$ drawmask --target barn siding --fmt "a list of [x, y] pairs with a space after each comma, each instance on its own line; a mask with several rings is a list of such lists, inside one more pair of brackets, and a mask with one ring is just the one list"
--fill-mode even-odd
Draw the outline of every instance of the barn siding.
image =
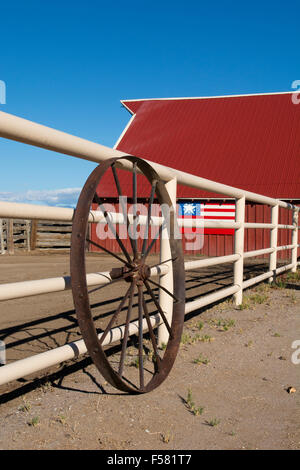
[[[186, 251], [185, 246], [188, 241], [183, 240], [184, 253], [192, 255], [197, 254], [208, 256], [220, 256], [232, 254], [234, 251], [234, 235], [226, 235], [204, 234], [204, 244], [202, 249], [194, 251]], [[245, 229], [244, 251], [252, 251], [270, 247], [270, 230], [266, 229]], [[256, 222], [271, 223], [271, 211], [270, 207], [257, 204], [247, 203], [246, 205], [245, 222]], [[291, 230], [278, 230], [278, 246], [291, 244], [291, 239], [292, 235]], [[286, 209], [280, 208], [279, 213], [279, 223], [292, 225], [292, 212]], [[102, 240], [101, 244], [106, 248], [114, 252], [120, 252], [120, 248], [116, 240], [107, 238], [106, 240]], [[278, 259], [287, 259], [291, 257], [291, 250], [278, 251]], [[96, 224], [91, 224], [92, 239], [96, 242]], [[130, 251], [130, 244], [129, 240], [123, 240], [125, 247]], [[153, 204], [153, 216], [157, 213], [157, 206]], [[159, 252], [159, 241], [155, 245], [155, 252]], [[99, 249], [91, 245], [90, 248], [91, 251], [100, 251]], [[138, 242], [139, 249], [142, 245], [141, 238]], [[269, 255], [263, 255], [257, 258], [267, 258]], [[300, 254], [300, 249], [298, 249], [298, 257]], [[300, 230], [299, 237], [298, 243], [300, 243]]]

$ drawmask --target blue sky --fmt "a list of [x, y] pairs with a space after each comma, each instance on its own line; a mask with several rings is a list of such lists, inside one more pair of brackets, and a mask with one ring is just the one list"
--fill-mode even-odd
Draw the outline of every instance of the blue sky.
[[[112, 147], [130, 118], [129, 114], [120, 104], [120, 99], [162, 97], [201, 96], [282, 91], [290, 91], [292, 82], [300, 78], [300, 27], [295, 3], [270, 1], [251, 2], [149, 1], [56, 1], [18, 0], [0, 5], [0, 79], [6, 83], [6, 104], [0, 104], [0, 111], [11, 113]], [[71, 193], [76, 200], [79, 189], [95, 165], [78, 159], [0, 139], [0, 199], [70, 205]]]

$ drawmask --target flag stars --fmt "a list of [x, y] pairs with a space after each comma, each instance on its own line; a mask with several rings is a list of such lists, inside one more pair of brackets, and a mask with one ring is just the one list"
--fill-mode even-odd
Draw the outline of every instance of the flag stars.
[[184, 215], [193, 215], [195, 214], [196, 206], [193, 204], [191, 204], [187, 203], [183, 205], [183, 209]]

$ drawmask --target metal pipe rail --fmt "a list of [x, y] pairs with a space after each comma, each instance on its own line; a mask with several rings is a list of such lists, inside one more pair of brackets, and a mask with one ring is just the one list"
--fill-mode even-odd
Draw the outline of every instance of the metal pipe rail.
[[[234, 242], [234, 253], [230, 255], [184, 262], [186, 271], [225, 263], [234, 263], [234, 279], [232, 285], [187, 303], [185, 309], [185, 314], [234, 294], [236, 306], [242, 304], [243, 290], [266, 279], [273, 280], [275, 275], [290, 270], [295, 272], [300, 262], [297, 261], [298, 239], [298, 207], [283, 201], [219, 183], [148, 161], [165, 182], [174, 206], [176, 205], [176, 189], [179, 184], [213, 193], [218, 193], [236, 200], [236, 221], [198, 221], [194, 219], [178, 220], [180, 227], [206, 227], [231, 228], [235, 229]], [[125, 153], [0, 111], [0, 137], [5, 138], [68, 155], [99, 163], [103, 162], [110, 158], [128, 156]], [[83, 354], [86, 350], [83, 339], [60, 347], [4, 366], [0, 368], [0, 384], [16, 379]], [[54, 207], [4, 202], [0, 202], [0, 218], [21, 218], [72, 222], [75, 210]], [[70, 288], [70, 277], [59, 277], [50, 279], [4, 284], [0, 285], [0, 300], [4, 300], [61, 291]], [[244, 229], [270, 229], [270, 248], [244, 252]], [[243, 278], [244, 259], [263, 254], [269, 254], [269, 271], [244, 282]], [[245, 222], [245, 200], [270, 206], [271, 210], [271, 223]], [[160, 275], [160, 284], [171, 289], [168, 264], [157, 267], [150, 275]], [[110, 282], [110, 273], [92, 273], [87, 275], [87, 282], [89, 286]], [[292, 230], [292, 244], [277, 247], [277, 236], [280, 229]], [[279, 207], [293, 211], [293, 225], [287, 225], [278, 223]], [[292, 250], [291, 262], [284, 266], [277, 268], [277, 252], [282, 250]], [[166, 315], [172, 310], [172, 299], [160, 288], [160, 302]], [[120, 340], [124, 334], [124, 326], [112, 329], [111, 334], [105, 340], [104, 345]], [[106, 223], [105, 217], [101, 211], [90, 211], [89, 222]], [[118, 163], [118, 167], [132, 172], [132, 164], [127, 160], [123, 160]], [[161, 259], [169, 259], [167, 243], [161, 243]], [[113, 223], [124, 223], [123, 214], [110, 214]], [[151, 317], [152, 327], [161, 325], [161, 317], [157, 314]], [[130, 334], [136, 334], [139, 326], [134, 321], [130, 325]], [[151, 217], [151, 225], [161, 225], [161, 217]], [[161, 342], [168, 342], [166, 331], [159, 332]], [[138, 223], [144, 225], [146, 217], [140, 216]], [[147, 326], [145, 320], [143, 326], [146, 332]]]
[[[0, 284], [0, 301], [10, 300], [20, 298], [56, 292], [60, 292], [71, 289], [71, 280], [70, 276], [64, 276], [62, 277], [50, 278], [39, 280], [21, 281], [13, 283]], [[110, 272], [100, 272], [98, 273], [89, 273], [86, 277], [88, 287], [91, 287], [103, 285], [110, 283], [112, 280]], [[151, 277], [159, 276], [168, 273], [168, 266], [163, 263], [158, 266], [151, 268]]]
[[[72, 222], [74, 216], [75, 210], [70, 208], [63, 208], [47, 206], [28, 204], [6, 202], [0, 201], [0, 218], [17, 219], [47, 220], [65, 222]], [[190, 219], [178, 218], [177, 220], [179, 227], [212, 228], [221, 228], [238, 229], [242, 226], [240, 222], [217, 220]], [[252, 223], [244, 222], [244, 229], [276, 229], [274, 228], [295, 230], [295, 225], [290, 225], [262, 223]], [[107, 224], [107, 219], [101, 210], [90, 210], [89, 223], [100, 223]], [[108, 217], [113, 224], [126, 224], [123, 213], [118, 213], [108, 212]], [[158, 216], [152, 216], [150, 219], [150, 225], [158, 226], [163, 223], [163, 218]], [[139, 215], [136, 219], [136, 224], [141, 225], [147, 225], [147, 215]], [[132, 225], [134, 220], [133, 214], [128, 213], [128, 219]]]
[[[70, 276], [61, 276], [63, 277], [50, 278], [38, 280], [22, 281], [11, 283], [0, 284], [0, 301], [11, 300], [26, 297], [52, 293], [65, 291], [71, 289], [71, 280]], [[185, 262], [184, 266], [186, 271], [235, 261], [239, 259], [239, 255], [231, 255], [227, 256]], [[91, 273], [87, 274], [87, 286], [90, 287], [98, 286], [107, 284], [112, 281], [110, 272], [100, 272], [98, 273]], [[161, 264], [158, 266], [151, 268], [151, 277], [160, 276], [168, 273], [169, 269], [167, 264]]]
[[286, 271], [291, 269], [294, 265], [292, 263], [282, 267], [276, 268], [275, 273], [273, 272], [275, 271], [269, 271], [267, 272], [247, 280], [243, 282], [243, 287], [244, 289], [256, 284], [267, 279], [273, 278], [274, 274], [280, 274]]
[[[72, 222], [75, 211], [74, 209], [28, 204], [4, 202], [0, 202], [0, 218], [15, 219], [22, 219], [45, 220], [65, 222]], [[178, 219], [178, 223], [179, 227], [193, 227], [204, 228], [204, 226], [208, 228], [226, 228], [235, 229], [240, 227], [240, 224], [233, 221], [210, 220], [186, 219]], [[88, 221], [91, 223], [100, 223], [107, 224], [107, 219], [101, 210], [91, 210]], [[120, 213], [108, 212], [107, 215], [111, 223], [116, 224], [123, 224], [127, 222], [124, 218], [124, 214]], [[150, 225], [159, 226], [163, 223], [164, 218], [157, 216], [152, 216], [150, 219]], [[147, 215], [138, 215], [135, 220], [136, 225], [147, 225]], [[133, 224], [134, 220], [134, 215], [129, 213], [128, 218], [130, 223]]]
[[[64, 276], [60, 277], [43, 279], [0, 284], [0, 302], [3, 301], [38, 295], [60, 292], [71, 289], [71, 280], [70, 276]], [[190, 271], [212, 266], [234, 262], [242, 257], [238, 254], [228, 255], [189, 261], [184, 262], [185, 271]], [[97, 273], [91, 273], [87, 274], [87, 286], [91, 287], [103, 285], [111, 282], [110, 272], [101, 272]], [[243, 259], [272, 253], [275, 251], [286, 250], [293, 248], [293, 244], [279, 247], [244, 252]], [[151, 269], [151, 277], [159, 276], [167, 273], [169, 269], [167, 264], [162, 264]], [[270, 271], [264, 274], [268, 274], [272, 271]]]
[[[60, 363], [77, 357], [87, 352], [87, 350], [83, 339], [81, 339], [39, 354], [5, 365], [0, 368], [0, 385], [19, 379], [23, 377]], [[124, 325], [111, 330], [102, 343], [105, 346], [121, 340], [124, 336]], [[139, 330], [139, 326], [138, 321], [131, 321], [129, 328], [129, 335], [137, 334]], [[160, 315], [158, 314], [150, 317], [151, 324], [153, 328], [158, 327], [162, 321]], [[143, 331], [147, 331], [147, 323], [145, 319], [143, 321]], [[97, 338], [101, 339], [102, 333], [100, 333]]]

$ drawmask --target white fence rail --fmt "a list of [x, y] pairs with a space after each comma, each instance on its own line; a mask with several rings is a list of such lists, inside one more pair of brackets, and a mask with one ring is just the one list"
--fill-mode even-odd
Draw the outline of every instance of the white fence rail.
[[[230, 255], [185, 262], [185, 271], [226, 263], [233, 263], [234, 271], [234, 278], [231, 286], [203, 296], [186, 304], [185, 312], [188, 313], [227, 297], [233, 295], [237, 306], [242, 303], [243, 290], [257, 283], [267, 279], [273, 280], [276, 275], [289, 270], [295, 272], [300, 264], [297, 260], [298, 240], [298, 207], [283, 201], [214, 182], [206, 179], [151, 162], [150, 163], [166, 183], [174, 206], [176, 205], [176, 188], [179, 184], [219, 194], [236, 199], [236, 221], [205, 221], [203, 226], [211, 228], [230, 228], [235, 230], [234, 241], [234, 254]], [[119, 151], [5, 113], [0, 112], [0, 137], [9, 139], [99, 163], [113, 157], [120, 157], [128, 155]], [[80, 340], [40, 354], [8, 364], [0, 368], [0, 385], [75, 357], [86, 352], [84, 342]], [[69, 222], [73, 220], [74, 211], [70, 209], [4, 202], [0, 202], [0, 218], [20, 218]], [[0, 285], [0, 301], [35, 295], [62, 291], [70, 288], [70, 278], [65, 276], [56, 278], [5, 284]], [[270, 230], [270, 248], [244, 252], [244, 230], [258, 228]], [[270, 206], [271, 214], [271, 223], [245, 223], [245, 206], [246, 200]], [[244, 259], [257, 256], [269, 253], [269, 270], [244, 282]], [[162, 264], [157, 268], [152, 270], [151, 275], [160, 275], [160, 284], [171, 290], [168, 265]], [[86, 276], [88, 285], [93, 286], [108, 282], [109, 273], [91, 273]], [[277, 234], [280, 229], [292, 230], [292, 244], [283, 246], [277, 246]], [[293, 225], [284, 225], [278, 223], [279, 207], [293, 211]], [[160, 288], [160, 302], [166, 315], [170, 316], [172, 309], [172, 299]], [[291, 261], [284, 266], [277, 267], [277, 252], [282, 250], [291, 250]], [[110, 335], [105, 340], [105, 345], [119, 340], [123, 334], [122, 326], [112, 330]], [[106, 222], [103, 213], [91, 210], [89, 222]], [[179, 220], [179, 225], [186, 227], [203, 225], [203, 221], [199, 222], [195, 219]], [[161, 243], [161, 259], [168, 260], [168, 243]], [[167, 342], [167, 333], [164, 327], [159, 327], [159, 342]], [[123, 223], [123, 214], [111, 214], [112, 223]], [[132, 172], [132, 165], [124, 159], [118, 167]], [[160, 315], [152, 315], [151, 323], [156, 326], [161, 324]], [[161, 225], [160, 217], [152, 217], [151, 221], [152, 225]], [[131, 334], [137, 333], [137, 325], [132, 322], [130, 329]], [[141, 216], [139, 224], [145, 223], [146, 219]]]

